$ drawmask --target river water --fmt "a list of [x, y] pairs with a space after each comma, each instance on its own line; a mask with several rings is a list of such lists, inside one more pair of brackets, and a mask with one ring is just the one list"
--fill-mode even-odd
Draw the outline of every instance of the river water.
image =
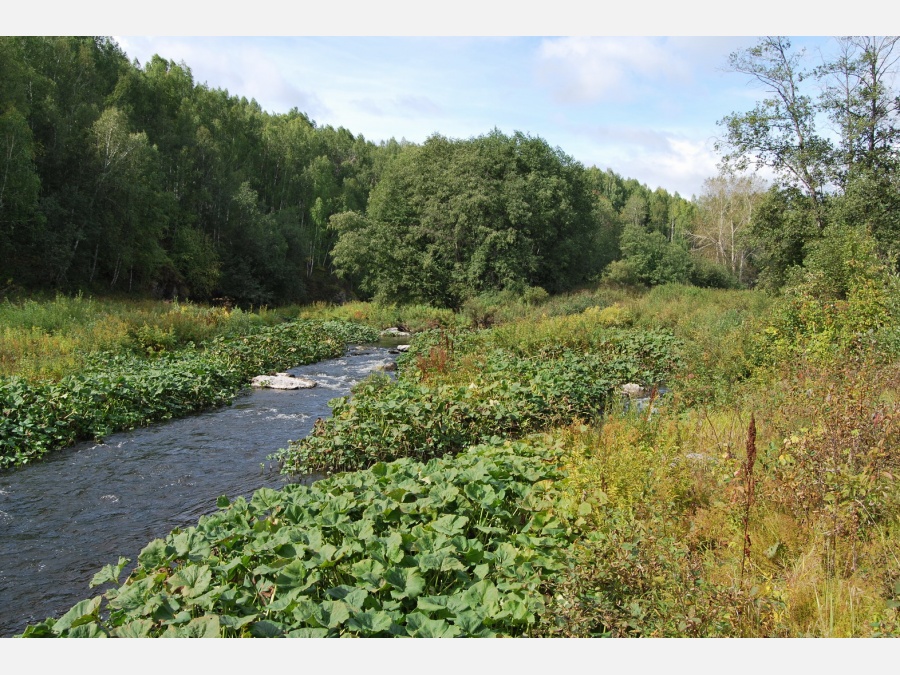
[[248, 497], [260, 487], [280, 488], [286, 481], [266, 456], [309, 433], [317, 418], [329, 416], [328, 400], [348, 394], [352, 385], [395, 359], [386, 347], [350, 348], [345, 357], [294, 368], [287, 372], [317, 381], [314, 389], [289, 391], [255, 390], [241, 394], [230, 406], [130, 432], [111, 435], [100, 444], [85, 443], [49, 455], [46, 461], [0, 476], [0, 637], [21, 633], [28, 624], [59, 616], [78, 601], [97, 594], [88, 584], [99, 568], [124, 556], [134, 560], [146, 544], [178, 527], [194, 526], [200, 516], [215, 511], [219, 495]]

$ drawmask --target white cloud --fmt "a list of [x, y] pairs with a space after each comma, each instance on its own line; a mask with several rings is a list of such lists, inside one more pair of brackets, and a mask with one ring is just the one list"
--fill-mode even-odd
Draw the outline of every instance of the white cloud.
[[601, 101], [622, 101], [631, 100], [644, 91], [647, 85], [660, 82], [688, 82], [691, 78], [691, 69], [665, 39], [653, 38], [612, 38], [568, 37], [542, 41], [538, 49], [538, 78], [552, 89], [557, 99], [563, 103]]
[[687, 198], [700, 193], [704, 180], [717, 174], [718, 155], [714, 152], [711, 139], [703, 140], [665, 131], [630, 128], [603, 127], [582, 130], [581, 137], [591, 141], [593, 146], [587, 154], [586, 163], [603, 168], [611, 168], [624, 177], [636, 179], [654, 189], [660, 186], [670, 192], [677, 192]]
[[190, 69], [197, 84], [207, 82], [210, 87], [227, 89], [229, 94], [254, 99], [266, 110], [285, 113], [294, 106], [314, 118], [325, 116], [331, 111], [316, 94], [297, 87], [292, 81], [284, 60], [277, 50], [269, 49], [264, 43], [254, 44], [238, 38], [212, 38], [202, 39], [159, 37], [116, 37], [117, 41], [130, 58], [137, 58], [143, 66], [155, 54], [179, 63], [184, 62]]

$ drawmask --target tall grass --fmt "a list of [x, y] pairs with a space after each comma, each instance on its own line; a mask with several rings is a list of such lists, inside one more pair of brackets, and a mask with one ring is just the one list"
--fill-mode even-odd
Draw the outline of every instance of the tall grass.
[[177, 349], [193, 343], [198, 345], [219, 336], [232, 336], [246, 333], [262, 326], [278, 323], [288, 316], [284, 310], [275, 311], [264, 308], [251, 312], [221, 307], [210, 307], [183, 302], [174, 302], [97, 299], [80, 295], [73, 297], [57, 295], [53, 300], [28, 300], [14, 303], [7, 300], [0, 304], [0, 376], [18, 375], [30, 380], [57, 379], [83, 369], [90, 355], [100, 352], [132, 352], [146, 356]]

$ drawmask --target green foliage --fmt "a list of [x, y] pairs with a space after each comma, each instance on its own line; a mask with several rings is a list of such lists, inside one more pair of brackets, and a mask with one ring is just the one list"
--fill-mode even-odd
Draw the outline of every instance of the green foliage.
[[688, 280], [692, 285], [704, 288], [735, 289], [740, 288], [741, 285], [737, 278], [731, 273], [727, 267], [715, 263], [705, 258], [694, 256], [692, 259], [692, 264]]
[[466, 323], [464, 317], [448, 309], [434, 307], [427, 305], [403, 305], [357, 302], [350, 302], [340, 305], [334, 305], [319, 303], [301, 309], [299, 317], [321, 320], [333, 319], [361, 323], [380, 329], [398, 327], [410, 332], [418, 332], [429, 329], [462, 327]]
[[896, 161], [886, 166], [855, 168], [848, 177], [843, 194], [832, 202], [831, 221], [837, 223], [847, 223], [864, 227], [876, 242], [878, 252], [890, 262], [896, 271], [900, 271], [900, 251], [897, 246], [900, 239], [900, 190], [897, 185], [898, 175]]
[[529, 287], [524, 290], [522, 296], [523, 301], [529, 306], [543, 304], [549, 297], [547, 291], [540, 287]]
[[687, 404], [707, 404], [730, 401], [742, 383], [753, 374], [752, 346], [759, 335], [773, 301], [771, 297], [759, 292], [730, 291], [678, 285], [665, 285], [653, 288], [650, 292], [626, 305], [633, 314], [636, 327], [660, 329], [664, 328], [672, 332], [681, 343], [680, 358], [684, 366], [674, 381], [679, 393]]
[[[30, 383], [19, 377], [0, 378], [0, 470], [36, 461], [49, 451], [68, 446], [79, 440], [102, 437], [112, 432], [185, 415], [206, 408], [229, 403], [251, 376], [342, 355], [346, 342], [371, 341], [377, 339], [377, 330], [340, 322], [298, 322], [262, 328], [251, 334], [229, 339], [218, 337], [204, 350], [188, 349], [173, 354], [160, 350], [157, 358], [150, 360], [128, 355], [98, 355], [84, 372], [64, 377], [57, 382], [41, 381]], [[147, 349], [155, 354], [159, 343], [154, 342]], [[157, 339], [145, 330], [145, 340]]]
[[366, 214], [339, 214], [329, 222], [338, 237], [332, 256], [338, 273], [357, 281], [363, 291], [387, 302], [424, 302], [443, 307], [457, 307], [467, 298], [487, 291], [508, 289], [521, 293], [526, 287], [539, 286], [556, 293], [588, 279], [596, 270], [592, 207], [581, 166], [542, 140], [517, 133], [510, 137], [497, 132], [460, 142], [433, 135], [421, 146], [407, 146], [393, 159], [372, 194]]
[[820, 238], [808, 245], [801, 278], [795, 283], [822, 300], [845, 300], [857, 289], [869, 282], [883, 283], [886, 279], [886, 271], [876, 252], [876, 241], [860, 226], [832, 225], [825, 228]]
[[[202, 517], [196, 527], [178, 530], [149, 544], [140, 554], [137, 566], [126, 582], [77, 605], [59, 620], [50, 619], [27, 628], [22, 637], [128, 636], [165, 637], [241, 636], [266, 637], [406, 636], [427, 637], [523, 635], [544, 609], [542, 578], [559, 567], [558, 557], [568, 542], [565, 524], [552, 515], [553, 480], [559, 477], [547, 453], [536, 454], [525, 442], [473, 448], [456, 458], [419, 463], [408, 458], [320, 481], [311, 486], [290, 485], [279, 491], [263, 488], [248, 502], [241, 497], [214, 514]], [[109, 565], [94, 582], [116, 581], [118, 572]]]
[[862, 228], [833, 225], [825, 228], [822, 237], [809, 247], [805, 268], [793, 268], [783, 301], [779, 303], [767, 327], [758, 335], [757, 343], [752, 352], [758, 363], [776, 364], [800, 356], [828, 362], [837, 362], [849, 349], [856, 352], [865, 351], [876, 345], [880, 345], [883, 358], [888, 359], [897, 354], [896, 327], [900, 311], [896, 294], [900, 281], [895, 274], [887, 270], [876, 253], [876, 243]]
[[[402, 363], [400, 379], [394, 384], [379, 378], [358, 384], [351, 399], [339, 398], [332, 401], [333, 416], [318, 422], [310, 435], [277, 454], [286, 473], [332, 472], [350, 470], [407, 455], [423, 460], [458, 452], [470, 445], [497, 437], [516, 437], [579, 419], [591, 419], [602, 412], [613, 389], [626, 382], [658, 383], [665, 379], [678, 362], [676, 342], [666, 333], [604, 331], [602, 327], [587, 334], [574, 331], [561, 337], [559, 331], [541, 334], [534, 341], [506, 332], [494, 335], [463, 334], [462, 339], [454, 337], [451, 344], [443, 333], [422, 334]], [[484, 354], [464, 370], [459, 365], [474, 348]], [[492, 343], [504, 347], [491, 349]]]
[[[93, 585], [112, 584], [105, 592], [25, 631], [28, 636], [637, 636], [725, 636], [896, 635], [896, 612], [898, 375], [891, 353], [883, 351], [878, 336], [897, 327], [892, 277], [853, 264], [827, 272], [828, 279], [849, 279], [846, 300], [832, 300], [838, 319], [826, 360], [803, 353], [830, 308], [808, 293], [799, 308], [761, 293], [664, 284], [637, 298], [610, 290], [586, 291], [532, 308], [517, 300], [492, 306], [502, 322], [489, 330], [424, 331], [399, 361], [399, 381], [381, 375], [359, 384], [353, 398], [334, 401], [335, 417], [318, 423], [312, 437], [291, 448], [293, 461], [330, 470], [371, 467], [278, 491], [261, 489], [251, 500], [219, 498], [220, 511], [145, 547], [129, 580], [119, 583], [126, 559], [102, 568]], [[861, 262], [867, 247], [858, 231], [827, 231], [802, 283], [820, 284], [816, 269], [831, 270], [842, 249]], [[622, 378], [671, 383], [672, 393], [642, 410], [624, 410], [609, 395]], [[784, 311], [807, 323], [795, 352], [756, 339]], [[757, 459], [747, 467], [749, 411], [754, 413]], [[386, 308], [354, 304], [370, 319]], [[546, 429], [519, 442], [501, 439]], [[747, 492], [747, 471], [754, 476], [753, 500]], [[742, 539], [745, 513], [751, 544]], [[838, 294], [841, 284], [816, 291]]]
[[250, 332], [264, 325], [280, 322], [294, 314], [289, 310], [270, 311], [264, 307], [254, 313], [222, 307], [207, 307], [184, 302], [120, 301], [82, 296], [70, 297], [57, 295], [51, 300], [30, 299], [19, 302], [0, 302], [0, 374], [22, 376], [29, 380], [56, 379], [83, 369], [96, 352], [133, 351], [139, 355], [179, 349], [208, 342], [218, 336], [232, 336]]
[[311, 291], [309, 280], [325, 270], [333, 240], [324, 229], [330, 214], [363, 207], [387, 156], [396, 153], [395, 143], [378, 146], [339, 128], [319, 127], [297, 109], [281, 115], [266, 114], [255, 101], [196, 83], [188, 66], [154, 56], [142, 66], [131, 63], [112, 39], [87, 37], [7, 37], [0, 39], [0, 69], [5, 73], [0, 92], [0, 148], [5, 159], [0, 177], [0, 280], [29, 290], [49, 288], [201, 298], [226, 295], [244, 304], [305, 299]]
[[[787, 37], [761, 37], [755, 46], [730, 55], [730, 69], [750, 76], [765, 86], [767, 95], [751, 112], [730, 114], [719, 123], [726, 129], [724, 163], [728, 168], [768, 167], [779, 179], [753, 217], [751, 240], [755, 253], [754, 265], [760, 270], [760, 285], [775, 291], [786, 285], [789, 268], [804, 264], [804, 255], [828, 223], [864, 227], [876, 242], [876, 250], [896, 268], [898, 223], [897, 170], [898, 117], [895, 102], [897, 94], [893, 77], [897, 36], [853, 36], [837, 38], [832, 56], [813, 67], [803, 49], [794, 49]], [[823, 135], [817, 127], [827, 114], [838, 136]]]
[[663, 234], [655, 231], [648, 231], [638, 225], [628, 224], [623, 231], [620, 243], [623, 258], [610, 264], [606, 272], [606, 278], [613, 282], [625, 284], [640, 284], [652, 286], [668, 283], [686, 283], [692, 271], [693, 264], [688, 249], [676, 242], [669, 242]]

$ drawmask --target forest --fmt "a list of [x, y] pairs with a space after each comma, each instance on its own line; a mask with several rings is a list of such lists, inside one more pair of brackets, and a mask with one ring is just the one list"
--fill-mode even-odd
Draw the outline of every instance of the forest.
[[900, 637], [900, 90], [895, 88], [898, 37], [842, 37], [827, 60], [802, 53], [785, 37], [766, 37], [730, 56], [726, 67], [759, 85], [759, 101], [719, 120], [720, 171], [689, 199], [578, 161], [534, 134], [488, 130], [476, 138], [370, 142], [346, 129], [319, 125], [300, 111], [268, 114], [254, 101], [194, 83], [189, 67], [156, 56], [148, 64], [131, 63], [109, 38], [0, 38], [0, 308], [0, 469], [12, 478], [75, 442], [171, 419], [235, 401], [252, 375], [352, 354], [352, 344], [372, 346], [388, 330], [409, 337], [392, 370], [370, 374], [329, 403], [331, 414], [269, 456], [294, 483], [248, 495], [222, 495], [201, 519], [148, 542], [134, 562], [123, 555], [93, 575], [94, 596], [24, 629], [23, 637], [490, 637]]
[[[286, 114], [267, 113], [254, 101], [194, 82], [189, 66], [155, 56], [146, 64], [131, 63], [113, 40], [107, 38], [3, 37], [0, 41], [0, 144], [3, 160], [0, 178], [0, 276], [3, 292], [83, 292], [204, 301], [222, 297], [245, 306], [359, 297], [393, 301], [420, 300], [452, 307], [481, 292], [539, 287], [557, 293], [600, 278], [604, 271], [626, 282], [684, 281], [725, 287], [755, 279], [748, 250], [734, 242], [735, 230], [747, 227], [752, 201], [760, 198], [759, 185], [725, 177], [713, 180], [696, 203], [606, 170], [585, 167], [538, 137], [489, 131], [480, 137], [460, 140], [434, 136], [421, 145], [393, 139], [376, 144], [346, 129], [321, 126], [296, 109]], [[359, 242], [378, 242], [368, 257]]]

